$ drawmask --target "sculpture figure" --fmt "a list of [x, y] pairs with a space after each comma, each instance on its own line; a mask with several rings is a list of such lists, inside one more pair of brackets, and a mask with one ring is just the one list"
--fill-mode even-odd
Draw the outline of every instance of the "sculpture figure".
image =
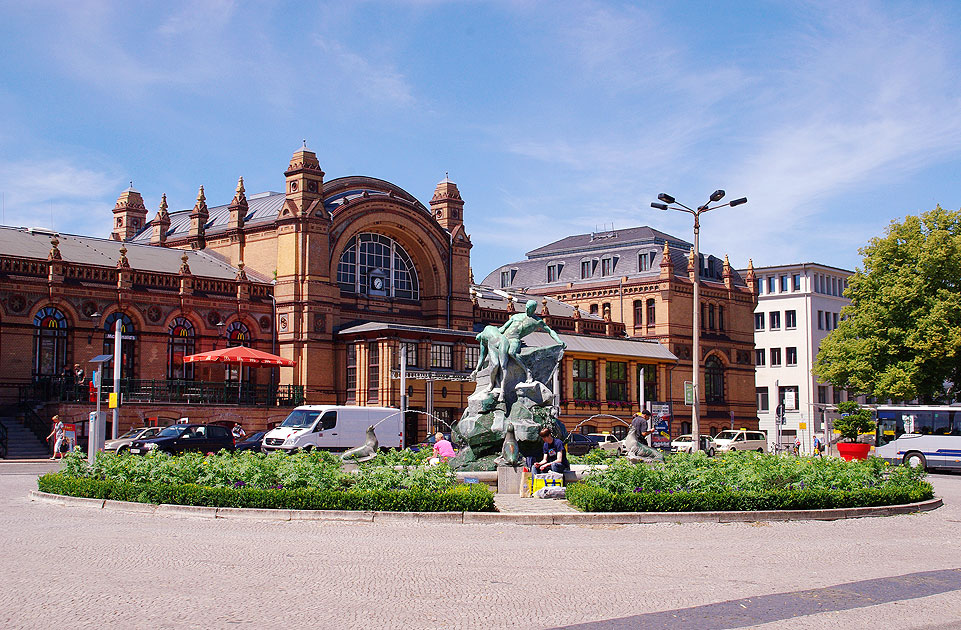
[[521, 453], [516, 438], [513, 423], [508, 423], [506, 428], [504, 441], [502, 446], [501, 455], [496, 461], [499, 465], [516, 466], [521, 462]]
[[379, 447], [379, 443], [372, 425], [368, 427], [366, 434], [366, 440], [364, 445], [350, 449], [344, 452], [341, 457], [342, 461], [352, 461], [357, 463], [361, 463], [373, 459], [376, 455]]
[[525, 312], [514, 314], [501, 327], [488, 326], [475, 337], [480, 343], [480, 354], [477, 367], [472, 373], [472, 378], [476, 378], [477, 373], [485, 366], [485, 360], [491, 367], [489, 391], [503, 390], [504, 378], [508, 363], [512, 359], [525, 370], [527, 382], [533, 381], [533, 377], [530, 368], [522, 362], [519, 354], [522, 338], [535, 331], [541, 330], [549, 334], [554, 341], [563, 348], [567, 346], [548, 325], [534, 315], [538, 303], [534, 300], [529, 300], [526, 304]]

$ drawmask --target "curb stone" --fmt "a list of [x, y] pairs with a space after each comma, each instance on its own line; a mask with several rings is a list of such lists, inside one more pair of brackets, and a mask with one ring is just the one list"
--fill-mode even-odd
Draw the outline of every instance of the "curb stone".
[[397, 512], [325, 510], [279, 510], [252, 508], [224, 508], [162, 504], [158, 505], [57, 495], [31, 490], [27, 496], [32, 500], [68, 507], [88, 507], [121, 511], [177, 515], [216, 519], [234, 518], [287, 521], [298, 520], [372, 522], [428, 522], [458, 524], [580, 525], [607, 524], [637, 524], [715, 522], [726, 523], [772, 521], [834, 520], [907, 514], [931, 511], [944, 505], [942, 499], [936, 498], [910, 504], [817, 510], [683, 512], [535, 513], [491, 512]]

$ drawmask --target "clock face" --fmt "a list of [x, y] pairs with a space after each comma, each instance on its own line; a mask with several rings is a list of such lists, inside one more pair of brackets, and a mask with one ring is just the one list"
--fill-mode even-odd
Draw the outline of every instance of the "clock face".
[[379, 291], [384, 289], [384, 279], [380, 277], [374, 277], [372, 280], [372, 288]]

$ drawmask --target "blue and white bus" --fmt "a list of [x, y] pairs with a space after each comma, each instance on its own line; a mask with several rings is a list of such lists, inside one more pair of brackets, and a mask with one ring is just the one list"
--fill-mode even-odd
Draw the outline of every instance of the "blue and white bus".
[[937, 406], [877, 406], [876, 443], [875, 454], [888, 462], [926, 468], [950, 468], [961, 469], [961, 407]]

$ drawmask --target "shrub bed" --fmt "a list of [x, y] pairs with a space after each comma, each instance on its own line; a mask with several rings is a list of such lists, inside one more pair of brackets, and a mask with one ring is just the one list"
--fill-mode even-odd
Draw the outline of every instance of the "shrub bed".
[[924, 480], [923, 470], [906, 467], [890, 467], [877, 457], [855, 463], [834, 459], [788, 457], [750, 453], [731, 453], [719, 458], [709, 458], [702, 454], [674, 454], [658, 465], [632, 464], [622, 459], [610, 462], [607, 470], [590, 470], [581, 483], [570, 486], [567, 492], [568, 502], [582, 510], [592, 512], [638, 511], [645, 512], [796, 510], [890, 505], [922, 501], [933, 497], [933, 487]]
[[493, 495], [487, 487], [478, 485], [460, 486], [442, 491], [436, 491], [414, 488], [391, 490], [376, 489], [368, 490], [359, 489], [339, 490], [312, 488], [280, 489], [266, 489], [251, 487], [210, 487], [190, 483], [174, 485], [154, 482], [144, 483], [72, 477], [61, 473], [43, 475], [38, 480], [38, 489], [44, 492], [70, 496], [145, 503], [221, 507], [241, 507], [274, 509], [329, 510], [413, 511], [426, 512], [457, 511], [494, 511]]
[[486, 486], [461, 486], [447, 464], [426, 467], [423, 462], [430, 453], [390, 452], [380, 455], [354, 472], [345, 471], [338, 456], [322, 451], [292, 455], [224, 452], [208, 456], [193, 452], [175, 456], [156, 452], [145, 456], [99, 453], [91, 466], [81, 453], [71, 453], [65, 459], [59, 474], [41, 476], [37, 484], [41, 491], [72, 496], [152, 503], [225, 507], [399, 511], [494, 511], [493, 494]]

